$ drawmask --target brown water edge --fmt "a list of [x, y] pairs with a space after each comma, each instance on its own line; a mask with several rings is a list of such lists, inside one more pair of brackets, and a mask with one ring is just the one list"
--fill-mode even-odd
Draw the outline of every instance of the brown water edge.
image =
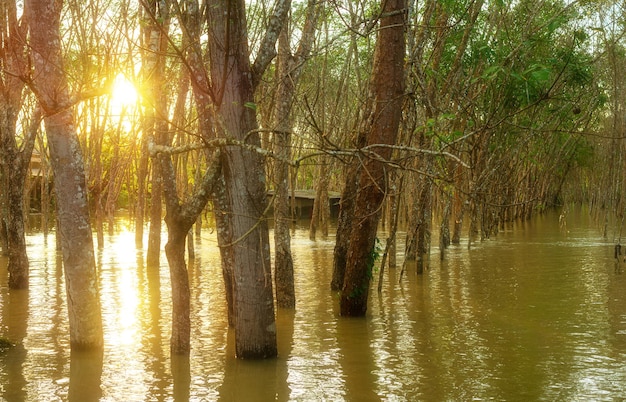
[[[28, 235], [32, 272], [30, 291], [9, 292], [3, 279], [0, 288], [0, 334], [18, 345], [0, 354], [0, 397], [8, 401], [101, 400], [105, 401], [184, 400], [458, 400], [481, 399], [516, 400], [618, 400], [626, 396], [626, 275], [614, 272], [613, 240], [605, 240], [585, 210], [568, 213], [567, 228], [559, 227], [559, 211], [506, 227], [498, 236], [467, 250], [466, 243], [450, 249], [444, 262], [439, 261], [437, 249], [433, 247], [429, 270], [420, 277], [409, 271], [399, 283], [399, 269], [389, 271], [381, 295], [372, 290], [366, 319], [344, 319], [338, 316], [337, 296], [329, 291], [332, 265], [333, 238], [310, 241], [304, 225], [295, 231], [293, 245], [296, 268], [297, 309], [277, 312], [279, 359], [257, 362], [235, 360], [232, 333], [228, 328], [215, 236], [207, 230], [196, 243], [198, 257], [190, 267], [192, 290], [192, 352], [190, 358], [169, 358], [170, 299], [168, 270], [164, 264], [159, 272], [147, 272], [142, 251], [134, 249], [134, 235], [122, 220], [115, 235], [106, 237], [106, 245], [98, 254], [106, 348], [102, 356], [70, 354], [65, 302], [65, 288], [53, 236]], [[7, 277], [5, 260], [0, 260], [0, 278]]]

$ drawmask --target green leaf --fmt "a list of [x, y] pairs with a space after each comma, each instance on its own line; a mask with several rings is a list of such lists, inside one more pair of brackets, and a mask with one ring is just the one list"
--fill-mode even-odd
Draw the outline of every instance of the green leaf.
[[486, 69], [483, 74], [483, 78], [488, 79], [492, 79], [496, 77], [503, 69], [502, 67], [498, 65], [494, 65]]
[[255, 111], [257, 110], [257, 106], [256, 103], [252, 102], [246, 102], [245, 104], [244, 102], [244, 107], [249, 108]]
[[534, 71], [531, 74], [532, 79], [538, 82], [545, 82], [549, 80], [550, 78], [550, 70], [546, 68], [542, 68], [542, 69]]

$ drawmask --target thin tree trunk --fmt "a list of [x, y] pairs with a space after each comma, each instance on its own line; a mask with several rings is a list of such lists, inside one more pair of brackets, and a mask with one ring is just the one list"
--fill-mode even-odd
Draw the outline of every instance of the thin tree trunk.
[[277, 76], [279, 80], [278, 85], [274, 115], [274, 148], [277, 158], [274, 162], [275, 197], [274, 204], [275, 276], [277, 306], [283, 308], [295, 308], [295, 294], [293, 264], [291, 251], [289, 191], [289, 165], [287, 161], [291, 159], [291, 126], [290, 117], [292, 102], [295, 92], [295, 82], [291, 75], [293, 67], [289, 46], [288, 29], [286, 25], [280, 33], [278, 48]]
[[403, 177], [396, 176], [388, 201], [390, 205], [389, 212], [391, 224], [389, 231], [389, 235], [386, 241], [385, 249], [383, 254], [379, 273], [378, 292], [382, 292], [382, 285], [384, 277], [385, 268], [387, 260], [389, 261], [389, 268], [396, 268], [396, 242], [399, 216], [400, 204], [403, 182]]
[[311, 240], [315, 239], [318, 227], [320, 228], [324, 237], [328, 236], [328, 226], [330, 215], [330, 209], [328, 191], [329, 181], [330, 175], [328, 162], [324, 156], [318, 169], [318, 178], [316, 181], [315, 186], [316, 190], [311, 219], [309, 232], [309, 236]]
[[137, 196], [135, 210], [135, 243], [137, 248], [143, 248], [144, 226], [146, 190], [146, 179], [148, 175], [148, 165], [149, 159], [147, 145], [148, 136], [142, 136], [141, 140], [139, 160], [137, 171]]
[[294, 270], [291, 249], [290, 223], [291, 219], [289, 200], [289, 166], [288, 162], [291, 158], [291, 133], [292, 127], [291, 112], [302, 65], [304, 60], [308, 55], [313, 40], [318, 12], [318, 3], [314, 0], [309, 0], [308, 5], [308, 13], [298, 51], [292, 57], [290, 47], [289, 26], [285, 23], [278, 40], [278, 50], [277, 75], [279, 80], [276, 98], [274, 117], [274, 134], [276, 160], [274, 165], [275, 193], [274, 217], [275, 225], [274, 233], [275, 241], [275, 270], [276, 298], [277, 306], [283, 308], [295, 308]]
[[41, 120], [41, 114], [39, 108], [34, 114], [32, 122], [23, 143], [22, 150], [18, 150], [14, 135], [15, 131], [15, 119], [12, 125], [3, 125], [2, 146], [4, 150], [4, 155], [11, 163], [10, 168], [6, 170], [9, 185], [7, 189], [8, 200], [7, 229], [8, 256], [9, 288], [16, 289], [23, 289], [28, 287], [29, 275], [29, 261], [26, 250], [25, 231], [25, 216], [24, 212], [25, 198], [24, 185], [29, 173], [29, 163], [37, 133]]
[[[152, 138], [159, 144], [165, 143], [167, 135], [167, 124], [164, 120], [167, 116], [165, 103], [161, 89], [164, 84], [165, 54], [167, 43], [167, 33], [169, 21], [169, 5], [160, 5], [156, 0], [142, 2], [148, 23], [144, 25], [142, 38], [145, 51], [142, 56], [143, 63], [142, 68], [142, 73], [149, 84], [151, 99], [153, 103], [145, 108], [143, 125], [144, 133], [148, 139]], [[146, 259], [147, 268], [158, 269], [160, 265], [162, 221], [162, 189], [161, 164], [152, 162], [151, 191], [150, 196], [148, 245]]]

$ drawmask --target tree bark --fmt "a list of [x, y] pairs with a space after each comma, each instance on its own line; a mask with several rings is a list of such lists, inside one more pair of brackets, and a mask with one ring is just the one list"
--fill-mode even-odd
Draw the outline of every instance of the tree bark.
[[[405, 24], [406, 0], [383, 0], [379, 34], [375, 50], [373, 69], [370, 86], [372, 100], [370, 113], [365, 113], [368, 145], [383, 144], [395, 144], [398, 133], [404, 90]], [[375, 253], [377, 227], [387, 186], [387, 173], [385, 163], [378, 159], [369, 158], [364, 160], [358, 179], [359, 180], [347, 254], [346, 270], [340, 300], [340, 311], [342, 316], [362, 316], [366, 314], [370, 280], [372, 276]], [[391, 149], [387, 147], [374, 148], [381, 159], [388, 160], [391, 156]]]
[[54, 176], [59, 225], [57, 235], [61, 239], [66, 284], [70, 334], [70, 342], [72, 349], [93, 349], [102, 348], [103, 344], [102, 322], [92, 234], [89, 216], [83, 159], [76, 131], [67, 82], [63, 69], [63, 60], [61, 54], [60, 20], [62, 1], [46, 2], [35, 0], [26, 0], [25, 8], [30, 26], [30, 40], [34, 71], [32, 85], [44, 113], [44, 118]]

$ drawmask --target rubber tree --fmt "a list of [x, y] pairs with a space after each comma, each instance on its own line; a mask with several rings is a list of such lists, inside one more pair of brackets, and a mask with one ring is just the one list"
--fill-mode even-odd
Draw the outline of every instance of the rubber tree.
[[[141, 9], [145, 16], [145, 22], [142, 26], [142, 41], [143, 45], [142, 60], [142, 75], [149, 94], [149, 101], [145, 104], [142, 126], [145, 136], [142, 140], [142, 147], [141, 152], [147, 153], [147, 141], [151, 138], [156, 138], [156, 142], [164, 142], [167, 134], [167, 96], [162, 89], [166, 85], [165, 70], [165, 53], [167, 49], [170, 17], [170, 1], [152, 1], [144, 0]], [[163, 188], [160, 162], [151, 163], [149, 218], [148, 244], [147, 248], [146, 263], [149, 269], [159, 270], [160, 265], [162, 216], [162, 192]], [[149, 161], [146, 155], [142, 154], [138, 174], [138, 182], [141, 186], [140, 193], [145, 192], [145, 183]], [[143, 231], [143, 227], [139, 228], [143, 223], [143, 216], [139, 219], [139, 215], [144, 213], [146, 199], [144, 194], [138, 197], [137, 212], [136, 243], [139, 243], [139, 233]]]
[[29, 169], [29, 164], [36, 137], [36, 131], [39, 125], [39, 117], [35, 117], [32, 131], [25, 127], [21, 144], [16, 140], [18, 116], [22, 107], [26, 72], [26, 45], [24, 41], [28, 25], [18, 20], [16, 2], [8, 1], [1, 4], [2, 20], [0, 27], [3, 40], [0, 44], [0, 69], [4, 72], [0, 76], [0, 175], [2, 179], [1, 202], [2, 207], [1, 226], [6, 243], [8, 258], [9, 288], [16, 289], [28, 288], [29, 276], [29, 261], [26, 249], [24, 216], [24, 188]]
[[[406, 0], [383, 0], [381, 4], [381, 14], [371, 77], [368, 100], [360, 129], [365, 133], [366, 146], [362, 149], [361, 168], [357, 178], [357, 188], [352, 219], [349, 223], [350, 227], [349, 244], [347, 250], [345, 272], [340, 300], [340, 312], [342, 316], [362, 316], [366, 314], [370, 280], [372, 276], [375, 258], [377, 226], [382, 212], [382, 206], [387, 190], [387, 166], [386, 161], [390, 159], [392, 150], [388, 145], [394, 145], [398, 136], [404, 92], [405, 24], [407, 8]], [[354, 179], [348, 176], [347, 180], [354, 184]]]
[[274, 107], [274, 121], [273, 125], [274, 151], [277, 157], [274, 166], [275, 198], [274, 205], [275, 275], [277, 307], [285, 308], [295, 308], [294, 272], [293, 259], [291, 252], [290, 222], [291, 218], [289, 200], [289, 161], [292, 157], [291, 153], [292, 109], [296, 94], [296, 87], [298, 83], [302, 66], [305, 60], [309, 55], [316, 28], [317, 20], [322, 8], [323, 2], [309, 0], [307, 7], [307, 16], [302, 30], [303, 34], [296, 52], [292, 54], [290, 45], [289, 24], [285, 24], [278, 39], [277, 75], [278, 81], [276, 99]]
[[[269, 233], [266, 216], [267, 208], [264, 161], [260, 151], [254, 94], [263, 73], [276, 54], [275, 45], [290, 8], [290, 1], [276, 1], [268, 27], [252, 64], [248, 44], [245, 4], [244, 0], [207, 2], [201, 5], [197, 0], [189, 0], [174, 4], [182, 27], [185, 49], [179, 51], [189, 72], [198, 120], [199, 138], [210, 148], [220, 147], [213, 155], [219, 164], [219, 174], [212, 183], [213, 189], [204, 186], [203, 191], [211, 193], [216, 217], [218, 243], [221, 251], [230, 323], [235, 329], [235, 351], [238, 358], [266, 358], [276, 356], [277, 352], [273, 289], [270, 262]], [[204, 26], [209, 38], [201, 38], [203, 31]]]
[[[262, 155], [246, 147], [228, 146], [221, 150], [220, 161], [225, 186], [224, 193], [224, 209], [218, 222], [218, 239], [221, 248], [227, 249], [232, 261], [233, 304], [236, 354], [241, 358], [264, 358], [277, 356], [276, 332], [270, 260], [269, 234], [266, 216], [267, 208], [264, 163]], [[247, 26], [244, 0], [212, 2], [207, 9], [208, 23], [210, 30], [209, 46], [210, 75], [217, 117], [220, 123], [219, 136], [226, 138], [232, 138], [254, 147], [260, 147], [260, 137], [254, 133], [258, 130], [254, 104], [254, 94], [263, 73], [276, 54], [275, 46], [279, 33], [283, 26], [291, 4], [290, 0], [281, 0], [275, 3], [274, 11], [254, 62], [250, 63], [250, 52], [247, 35]]]
[[75, 126], [73, 109], [61, 51], [60, 20], [63, 1], [43, 2], [36, 0], [27, 0], [25, 4], [25, 13], [30, 29], [30, 48], [33, 70], [32, 76], [28, 80], [43, 112], [46, 133], [48, 141], [53, 172], [57, 206], [58, 226], [57, 235], [61, 240], [69, 319], [70, 343], [72, 349], [98, 349], [103, 347], [102, 321], [93, 241], [88, 207], [83, 158]]

